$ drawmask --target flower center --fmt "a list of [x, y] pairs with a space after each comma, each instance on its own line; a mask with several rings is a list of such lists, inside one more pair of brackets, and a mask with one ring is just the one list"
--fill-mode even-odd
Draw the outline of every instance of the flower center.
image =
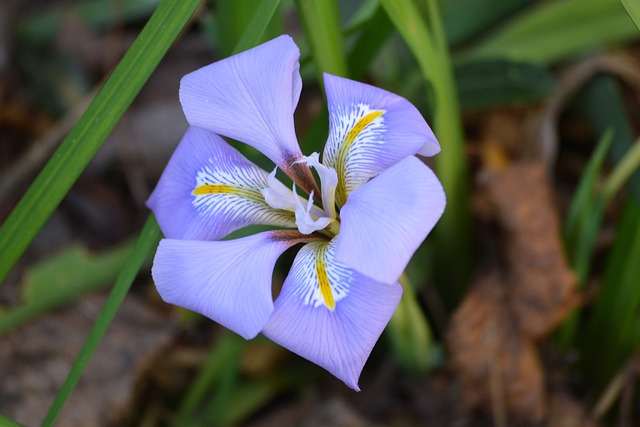
[[296, 184], [294, 183], [292, 190], [288, 190], [275, 176], [276, 169], [268, 176], [268, 187], [261, 190], [267, 204], [273, 208], [288, 210], [295, 213], [296, 223], [299, 231], [304, 234], [310, 234], [317, 231], [331, 238], [338, 234], [340, 226], [335, 203], [335, 194], [338, 183], [338, 177], [336, 171], [332, 168], [327, 167], [320, 163], [318, 153], [314, 153], [310, 156], [305, 156], [295, 162], [297, 164], [304, 164], [315, 169], [320, 177], [320, 184], [322, 196], [322, 208], [314, 206], [314, 191], [311, 192], [306, 202], [296, 191]]

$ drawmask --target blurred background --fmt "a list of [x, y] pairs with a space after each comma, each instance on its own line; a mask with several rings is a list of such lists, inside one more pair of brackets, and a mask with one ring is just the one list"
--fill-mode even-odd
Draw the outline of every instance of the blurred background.
[[[259, 41], [290, 33], [301, 49], [302, 96], [294, 118], [303, 153], [320, 152], [329, 130], [321, 76], [324, 71], [369, 83], [406, 97], [420, 109], [440, 140], [442, 153], [428, 161], [443, 182], [449, 199], [446, 214], [409, 264], [402, 305], [372, 353], [360, 380], [361, 393], [351, 391], [327, 372], [260, 337], [248, 343], [207, 319], [161, 302], [149, 275], [152, 251], [58, 419], [59, 426], [540, 426], [640, 426], [640, 395], [638, 391], [640, 325], [640, 141], [640, 32], [620, 0], [344, 0], [273, 0], [274, 13]], [[123, 117], [0, 287], [0, 415], [0, 425], [40, 425], [75, 360], [149, 213], [144, 204], [187, 126], [177, 96], [182, 75], [233, 53], [266, 0], [210, 0], [201, 4]], [[0, 4], [0, 222], [4, 222], [159, 5], [161, 0], [3, 0]], [[278, 288], [295, 253], [287, 253], [273, 277]], [[248, 146], [242, 152], [268, 170], [272, 167]]]

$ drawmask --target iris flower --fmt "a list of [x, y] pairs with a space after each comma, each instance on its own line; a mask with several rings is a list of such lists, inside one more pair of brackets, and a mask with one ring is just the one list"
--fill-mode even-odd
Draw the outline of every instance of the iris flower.
[[[324, 78], [330, 116], [330, 131], [321, 161], [318, 152], [304, 157], [296, 139], [293, 115], [302, 87], [299, 71], [299, 50], [291, 38], [286, 34], [252, 49], [204, 67], [183, 77], [180, 87], [180, 100], [190, 126], [169, 162], [148, 202], [166, 238], [160, 242], [151, 271], [158, 290], [164, 301], [196, 311], [248, 339], [260, 334], [324, 368], [357, 391], [358, 379], [369, 354], [392, 315], [403, 293], [399, 278], [413, 254], [441, 216], [446, 200], [437, 176], [414, 154], [432, 156], [441, 150], [436, 138], [416, 108], [404, 98], [374, 87], [325, 73]], [[302, 243], [275, 303], [272, 294], [272, 276], [276, 261], [285, 250]], [[253, 146], [276, 164], [270, 173], [258, 167], [220, 137], [228, 137]], [[256, 223], [279, 228], [236, 239], [221, 240], [236, 230]], [[294, 181], [291, 188], [281, 183], [275, 175], [278, 168]], [[315, 168], [319, 183], [310, 170]]]

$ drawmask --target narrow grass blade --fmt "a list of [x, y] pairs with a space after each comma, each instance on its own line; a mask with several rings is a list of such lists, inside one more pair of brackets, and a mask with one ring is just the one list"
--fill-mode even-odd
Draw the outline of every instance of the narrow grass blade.
[[[569, 211], [570, 219], [575, 222], [575, 230], [567, 239], [571, 264], [577, 275], [579, 285], [584, 285], [590, 272], [596, 241], [602, 225], [602, 220], [609, 202], [640, 166], [640, 141], [637, 141], [622, 159], [608, 177], [599, 193], [591, 196], [579, 193], [586, 193], [588, 189], [579, 188], [579, 192], [576, 197], [586, 200], [580, 211], [575, 214]], [[573, 345], [579, 325], [577, 313], [573, 313], [565, 323], [560, 333], [560, 343], [565, 349]], [[583, 179], [586, 187], [596, 176], [588, 176], [596, 171], [590, 170], [598, 160], [594, 157], [604, 157], [607, 150], [599, 146], [592, 158], [585, 173], [587, 178]], [[606, 263], [613, 263], [612, 257], [619, 256], [611, 253]], [[613, 139], [613, 132], [608, 132], [608, 138]]]
[[626, 182], [640, 169], [640, 139], [638, 139], [629, 150], [612, 172], [604, 184], [602, 191], [603, 195], [607, 201], [610, 201], [624, 184]]
[[459, 298], [468, 279], [471, 267], [471, 254], [468, 177], [468, 172], [457, 92], [449, 55], [435, 0], [428, 2], [430, 17], [431, 33], [428, 29], [419, 11], [412, 0], [380, 0], [395, 27], [408, 45], [416, 59], [426, 81], [431, 84], [435, 97], [435, 132], [442, 146], [442, 152], [436, 156], [437, 171], [447, 196], [447, 208], [435, 231], [438, 237], [439, 261], [436, 265], [443, 266], [457, 265], [455, 269], [448, 268], [439, 274], [442, 278], [446, 277], [447, 291], [442, 293], [449, 306], [453, 306]]
[[150, 216], [146, 222], [134, 247], [129, 261], [121, 271], [111, 292], [103, 308], [85, 342], [64, 383], [58, 393], [43, 422], [42, 427], [52, 426], [66, 401], [72, 392], [96, 349], [101, 341], [130, 287], [140, 268], [149, 254], [156, 248], [161, 236], [160, 230], [154, 217]]
[[141, 89], [175, 39], [186, 24], [201, 0], [186, 0], [180, 1], [164, 0], [156, 10], [136, 40], [121, 61], [80, 120], [67, 137], [14, 209], [0, 229], [0, 283], [4, 279], [74, 183]]
[[588, 48], [631, 40], [639, 37], [638, 30], [633, 23], [618, 0], [561, 0], [541, 4], [528, 9], [516, 17], [492, 35], [459, 57], [460, 60], [473, 59], [504, 58], [517, 61], [547, 64], [572, 56]]
[[344, 77], [349, 75], [342, 37], [342, 32], [338, 8], [336, 0], [296, 0], [296, 5], [304, 26], [307, 37], [310, 43], [311, 50], [318, 72], [320, 82], [322, 86], [322, 73], [325, 72]]
[[597, 387], [602, 387], [638, 344], [636, 327], [640, 314], [640, 288], [637, 281], [640, 275], [640, 206], [634, 200], [629, 200], [618, 228], [614, 244], [606, 263], [605, 272], [600, 285], [600, 292], [595, 302], [587, 328], [583, 351], [584, 369], [591, 374], [590, 378]]
[[624, 6], [627, 12], [632, 19], [640, 31], [640, 3], [636, 0], [620, 0]]
[[215, 44], [216, 50], [222, 58], [234, 54], [234, 48], [246, 29], [250, 28], [248, 24], [254, 15], [254, 11], [258, 6], [261, 0], [244, 0], [240, 1], [234, 0], [219, 0], [212, 4], [214, 9], [210, 12], [213, 18], [213, 26], [212, 30], [216, 39]]
[[601, 170], [604, 161], [613, 141], [614, 131], [608, 130], [601, 138], [596, 147], [595, 151], [590, 158], [583, 173], [570, 205], [565, 221], [564, 230], [564, 234], [570, 254], [574, 252], [576, 243], [586, 217], [591, 213], [595, 199], [595, 185], [596, 179]]
[[[607, 130], [600, 140], [586, 167], [568, 211], [565, 222], [564, 235], [569, 261], [577, 276], [579, 287], [583, 287], [591, 270], [592, 261], [598, 235], [601, 229], [602, 222], [607, 204], [607, 200], [602, 193], [596, 190], [595, 183], [614, 138], [613, 130]], [[575, 343], [581, 320], [577, 309], [568, 317], [559, 333], [559, 342], [562, 348], [567, 349], [571, 348]]]
[[279, 19], [275, 19], [275, 13], [281, 4], [281, 0], [220, 0], [215, 3], [212, 22], [207, 28], [214, 39], [219, 54], [223, 57], [243, 51], [282, 33], [279, 23]]
[[261, 0], [260, 4], [253, 11], [252, 17], [248, 25], [244, 30], [238, 42], [234, 48], [232, 53], [238, 53], [248, 49], [258, 44], [263, 38], [263, 36], [274, 16], [282, 0]]

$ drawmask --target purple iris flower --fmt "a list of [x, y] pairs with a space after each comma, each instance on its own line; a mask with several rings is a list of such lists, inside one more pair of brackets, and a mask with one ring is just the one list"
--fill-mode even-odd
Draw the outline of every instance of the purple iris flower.
[[[399, 278], [413, 254], [443, 213], [446, 202], [442, 187], [433, 172], [414, 155], [432, 156], [441, 150], [436, 138], [416, 108], [404, 98], [365, 84], [326, 74], [324, 78], [330, 115], [330, 131], [321, 161], [318, 154], [303, 156], [295, 135], [293, 115], [302, 87], [299, 71], [299, 50], [290, 36], [281, 36], [262, 45], [207, 66], [183, 77], [179, 94], [189, 127], [148, 201], [166, 238], [160, 242], [151, 272], [161, 297], [167, 302], [199, 312], [250, 340], [259, 333], [329, 371], [357, 391], [358, 379], [371, 350], [390, 319], [403, 293]], [[272, 276], [276, 261], [285, 250], [303, 243], [274, 303], [272, 295]], [[236, 139], [259, 150], [276, 164], [271, 174], [253, 164], [218, 135]], [[234, 231], [256, 223], [281, 228], [235, 239], [221, 240]], [[293, 180], [292, 189], [280, 182], [275, 176], [278, 168]], [[320, 182], [316, 182], [310, 168], [315, 169]]]

